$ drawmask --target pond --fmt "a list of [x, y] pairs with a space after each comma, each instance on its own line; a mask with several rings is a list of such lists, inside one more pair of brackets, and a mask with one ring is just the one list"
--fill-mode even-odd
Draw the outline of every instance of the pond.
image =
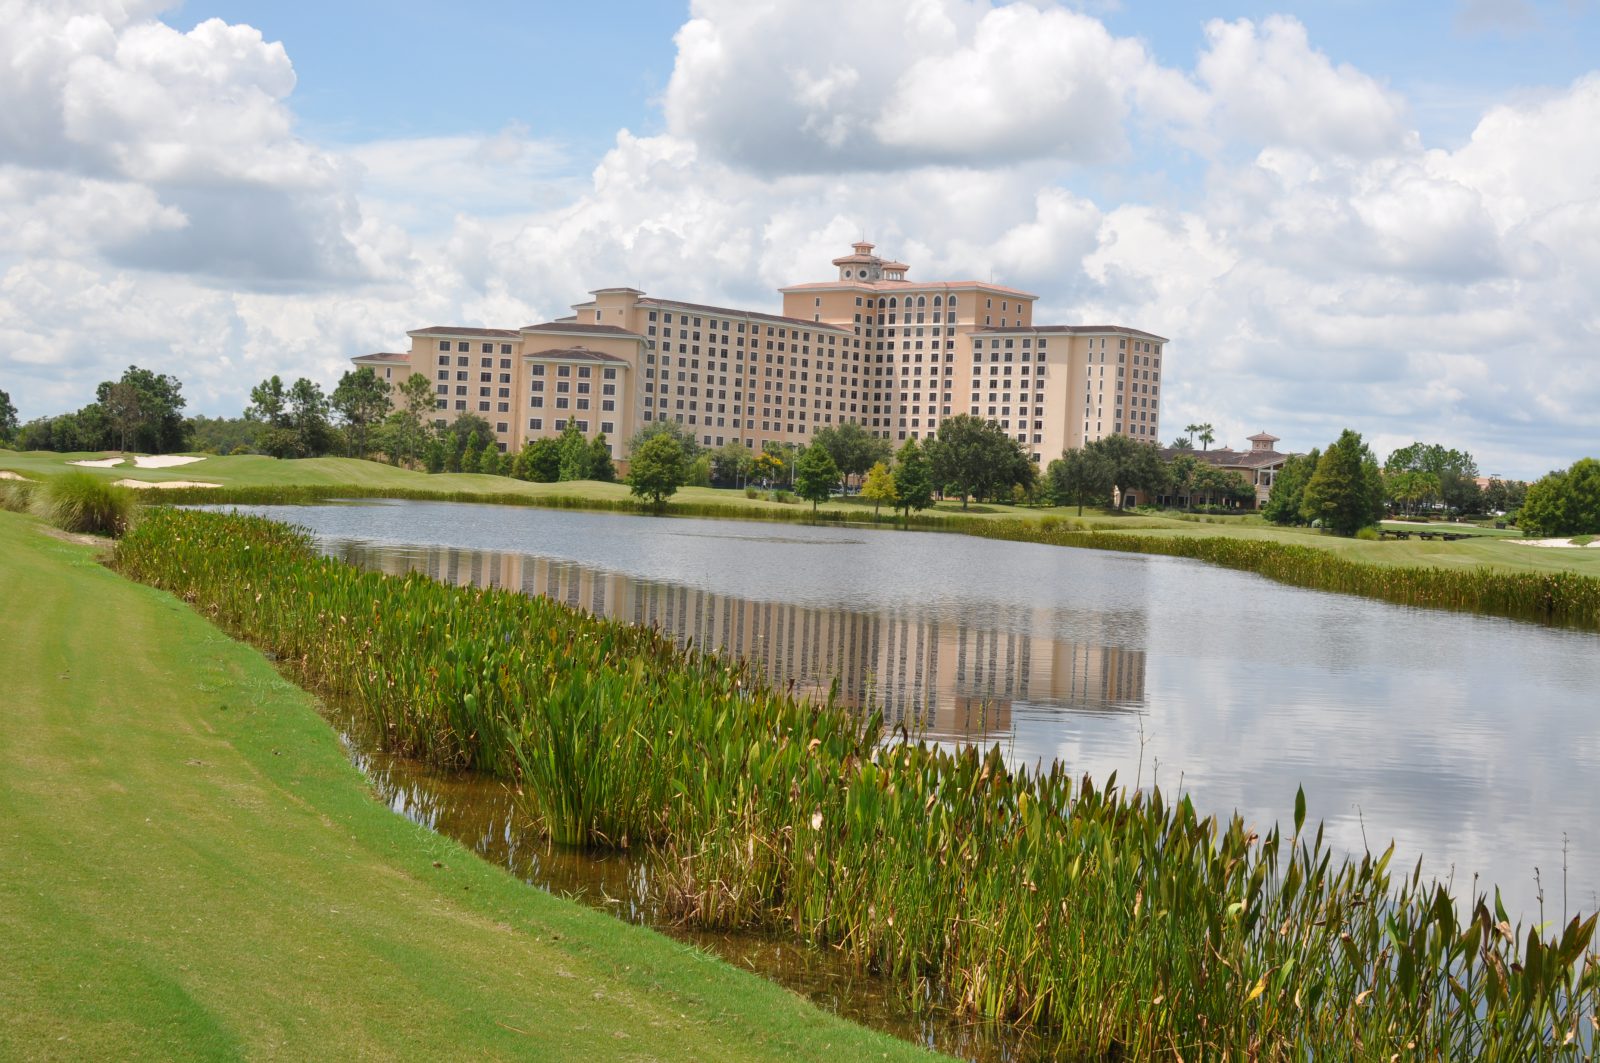
[[890, 723], [944, 742], [998, 743], [1015, 764], [1059, 759], [1076, 772], [1187, 791], [1202, 812], [1239, 812], [1258, 828], [1289, 817], [1298, 785], [1335, 842], [1352, 849], [1398, 844], [1396, 863], [1454, 880], [1458, 892], [1498, 883], [1510, 908], [1537, 918], [1541, 889], [1546, 917], [1600, 907], [1600, 642], [1594, 635], [1299, 589], [1187, 560], [864, 528], [662, 518], [450, 503], [390, 502], [251, 509], [310, 529], [330, 555], [385, 572], [417, 570], [451, 583], [508, 587], [561, 600], [756, 660], [777, 680], [883, 709]]

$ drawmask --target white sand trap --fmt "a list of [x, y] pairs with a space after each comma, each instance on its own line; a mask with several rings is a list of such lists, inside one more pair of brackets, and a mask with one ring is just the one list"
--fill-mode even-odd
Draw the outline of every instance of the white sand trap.
[[0, 470], [0, 479], [20, 481], [26, 481], [27, 478], [9, 470]]
[[158, 469], [185, 465], [204, 460], [204, 458], [199, 456], [165, 455], [156, 455], [152, 456], [138, 456], [133, 459], [137, 468], [144, 469]]
[[214, 488], [222, 486], [216, 483], [193, 481], [170, 481], [152, 482], [125, 478], [115, 482], [115, 485], [136, 489], [167, 489], [190, 488]]
[[[1567, 538], [1547, 538], [1545, 539], [1510, 539], [1506, 541], [1519, 545], [1543, 548], [1586, 548], [1582, 545], [1573, 542]], [[1600, 548], [1600, 538], [1587, 544], [1587, 548]]]
[[84, 467], [103, 468], [110, 468], [121, 464], [125, 460], [120, 457], [111, 457], [95, 460], [80, 460], [68, 462], [68, 464]]

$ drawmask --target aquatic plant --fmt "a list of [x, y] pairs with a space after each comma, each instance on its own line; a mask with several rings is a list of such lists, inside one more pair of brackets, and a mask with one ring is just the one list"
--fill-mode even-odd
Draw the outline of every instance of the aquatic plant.
[[553, 840], [594, 848], [653, 847], [666, 857], [672, 905], [683, 920], [707, 926], [783, 930], [846, 954], [914, 999], [1035, 1027], [1059, 1040], [1062, 1055], [1127, 1058], [1594, 1059], [1600, 984], [1593, 915], [1549, 928], [1512, 923], [1495, 895], [1458, 898], [1420, 872], [1392, 873], [1393, 851], [1341, 856], [1305, 818], [1304, 795], [1297, 795], [1290, 830], [1201, 815], [1186, 798], [1075, 777], [1060, 763], [1034, 771], [1009, 768], [998, 749], [955, 752], [878, 733], [878, 721], [776, 690], [745, 665], [674, 645], [662, 635], [505, 590], [447, 586], [421, 576], [388, 577], [317, 556], [305, 534], [258, 518], [157, 509], [119, 544], [114, 564], [129, 576], [171, 590], [233, 633], [275, 653], [296, 678], [324, 696], [370, 714], [392, 750], [505, 778]]

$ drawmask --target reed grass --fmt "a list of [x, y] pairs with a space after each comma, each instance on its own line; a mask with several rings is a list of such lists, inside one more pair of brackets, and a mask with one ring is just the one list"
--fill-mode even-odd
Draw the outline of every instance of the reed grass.
[[305, 534], [258, 518], [157, 509], [119, 544], [114, 564], [129, 576], [172, 590], [228, 630], [271, 651], [320, 694], [371, 713], [394, 751], [508, 778], [526, 809], [557, 841], [594, 848], [651, 847], [664, 856], [669, 894], [681, 919], [705, 926], [779, 929], [849, 955], [914, 1001], [935, 1000], [977, 1016], [1030, 1024], [1058, 1038], [1064, 1057], [1593, 1060], [1600, 986], [1593, 915], [1550, 930], [1511, 922], [1495, 897], [1457, 898], [1419, 872], [1391, 872], [1392, 852], [1339, 856], [1304, 819], [1304, 795], [1297, 795], [1292, 830], [1258, 834], [1240, 820], [1202, 816], [1186, 798], [1074, 778], [1058, 764], [1033, 772], [1008, 768], [998, 750], [952, 753], [905, 737], [882, 743], [877, 720], [775, 690], [745, 665], [674, 646], [657, 632], [594, 617], [546, 599], [363, 571], [317, 556]]
[[114, 537], [123, 534], [132, 524], [136, 508], [136, 501], [131, 491], [85, 473], [74, 472], [55, 476], [46, 481], [42, 489], [34, 494], [35, 503], [41, 514], [52, 524], [65, 531]]
[[1189, 558], [1258, 574], [1291, 586], [1366, 596], [1405, 605], [1463, 611], [1600, 631], [1600, 579], [1569, 572], [1511, 572], [1478, 567], [1468, 569], [1380, 566], [1352, 560], [1312, 547], [1263, 540], [1210, 536], [1150, 536], [1081, 529], [1049, 518], [1034, 521], [1016, 520], [967, 521], [953, 529], [972, 535], [1005, 540]]
[[23, 513], [32, 511], [34, 495], [38, 486], [37, 482], [26, 480], [9, 480], [0, 480], [0, 510]]

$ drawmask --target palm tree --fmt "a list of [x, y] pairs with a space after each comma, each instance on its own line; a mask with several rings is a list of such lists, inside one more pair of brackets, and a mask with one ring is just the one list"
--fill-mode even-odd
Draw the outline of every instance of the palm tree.
[[1202, 429], [1201, 425], [1193, 423], [1185, 426], [1184, 433], [1189, 439], [1190, 449], [1192, 449], [1192, 445], [1194, 434]]
[[1214, 429], [1210, 423], [1206, 423], [1191, 427], [1197, 431], [1197, 438], [1203, 443], [1203, 450], [1208, 449], [1209, 443], [1215, 440]]

